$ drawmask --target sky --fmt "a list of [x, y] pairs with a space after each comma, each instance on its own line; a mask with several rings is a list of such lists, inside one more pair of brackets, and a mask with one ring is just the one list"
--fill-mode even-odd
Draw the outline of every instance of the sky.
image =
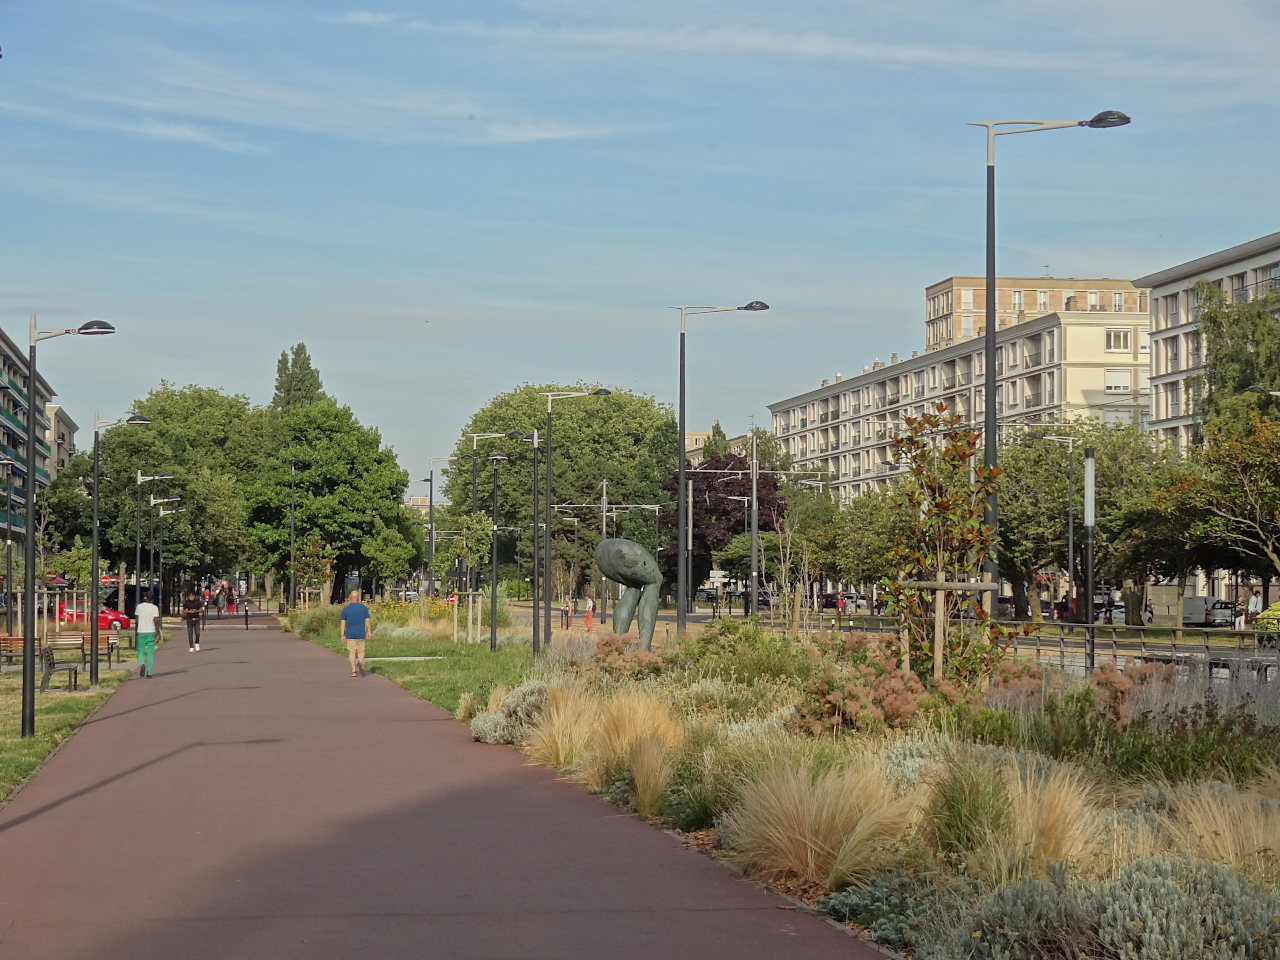
[[1134, 117], [1131, 126], [1000, 138], [997, 145], [998, 271], [1001, 275], [1134, 278], [1277, 230], [1275, 91], [1280, 88], [1280, 9], [1272, 0], [969, 0], [651, 0], [643, 4], [548, 0], [341, 3], [316, 0], [11, 0], [0, 7], [0, 326], [22, 345], [31, 312], [43, 328], [107, 319], [116, 335], [42, 343], [38, 363], [89, 442], [94, 413], [114, 419], [161, 381], [210, 385], [268, 403], [280, 351], [304, 341], [329, 391], [379, 431], [414, 479], [452, 449], [469, 417], [491, 398], [524, 383], [601, 383], [677, 402], [678, 316], [668, 306], [769, 302], [771, 311], [690, 317], [688, 336], [688, 429], [720, 421], [731, 436], [768, 419], [766, 405], [923, 344], [924, 286], [948, 276], [983, 273], [985, 134], [965, 121], [1011, 119], [1079, 120], [1113, 107]]

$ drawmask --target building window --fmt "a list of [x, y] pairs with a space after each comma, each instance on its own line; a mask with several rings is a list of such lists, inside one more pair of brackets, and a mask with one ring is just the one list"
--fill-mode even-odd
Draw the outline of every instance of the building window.
[[1045, 403], [1050, 404], [1055, 403], [1054, 376], [1053, 372], [1050, 372], [1045, 375], [1044, 381], [1045, 385]]
[[1049, 309], [1049, 302], [1048, 291], [1040, 290], [1037, 295], [1037, 310], [1041, 313], [1047, 313]]
[[973, 309], [973, 290], [970, 288], [961, 289], [961, 301], [962, 309], [971, 310]]
[[1051, 363], [1055, 362], [1055, 350], [1056, 336], [1055, 331], [1049, 330], [1045, 336], [1045, 344], [1046, 362]]
[[967, 314], [962, 316], [962, 336], [967, 337], [972, 337], [974, 333], [973, 324], [973, 316]]
[[1099, 310], [1099, 295], [1097, 291], [1088, 291], [1088, 304], [1089, 310], [1094, 311]]
[[932, 365], [929, 369], [929, 387], [932, 389], [936, 389], [937, 385], [937, 367]]
[[1122, 292], [1114, 292], [1112, 295], [1112, 312], [1123, 312], [1124, 306], [1123, 304], [1124, 296]]
[[914, 379], [915, 397], [922, 397], [925, 391], [924, 380], [924, 374], [922, 371], [914, 373]]
[[1105, 392], [1110, 393], [1128, 393], [1132, 391], [1132, 372], [1128, 369], [1106, 369], [1104, 374], [1105, 380]]
[[1012, 291], [1012, 308], [1014, 312], [1019, 312], [1023, 310], [1023, 291], [1019, 290]]
[[1127, 328], [1110, 328], [1105, 331], [1106, 342], [1105, 349], [1109, 352], [1131, 352], [1131, 331]]

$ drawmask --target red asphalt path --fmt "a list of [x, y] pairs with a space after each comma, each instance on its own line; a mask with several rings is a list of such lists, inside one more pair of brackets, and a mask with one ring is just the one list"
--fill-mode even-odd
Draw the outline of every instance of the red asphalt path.
[[287, 634], [214, 623], [199, 654], [189, 654], [179, 634], [158, 653], [153, 680], [130, 679], [0, 813], [0, 957], [28, 960], [203, 960], [314, 958], [530, 958], [636, 960], [643, 958], [863, 960], [880, 954], [607, 804], [506, 748], [479, 745], [448, 714], [375, 676], [352, 680], [343, 658]]

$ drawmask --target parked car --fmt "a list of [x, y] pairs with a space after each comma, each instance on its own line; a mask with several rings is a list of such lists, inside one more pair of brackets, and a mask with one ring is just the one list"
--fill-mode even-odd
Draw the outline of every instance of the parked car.
[[1013, 596], [1001, 596], [997, 598], [996, 609], [996, 618], [999, 620], [1008, 620], [1013, 619], [1015, 610], [1015, 602]]
[[[98, 630], [129, 629], [133, 623], [130, 618], [117, 610], [106, 607], [101, 607], [98, 612]], [[59, 620], [64, 623], [87, 622], [86, 611], [83, 604], [77, 603], [70, 605], [60, 602], [58, 609]]]
[[702, 587], [695, 590], [695, 602], [711, 603], [717, 599], [717, 589], [710, 587]]

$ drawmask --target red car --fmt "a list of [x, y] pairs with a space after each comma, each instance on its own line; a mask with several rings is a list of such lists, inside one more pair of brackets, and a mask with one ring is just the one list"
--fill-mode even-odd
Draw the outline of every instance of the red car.
[[[128, 616], [112, 608], [100, 607], [98, 615], [98, 630], [122, 629], [130, 629], [132, 622]], [[58, 616], [60, 621], [64, 623], [79, 622], [86, 622], [87, 618], [83, 605], [75, 604], [69, 607], [66, 603], [60, 601], [58, 607]]]

